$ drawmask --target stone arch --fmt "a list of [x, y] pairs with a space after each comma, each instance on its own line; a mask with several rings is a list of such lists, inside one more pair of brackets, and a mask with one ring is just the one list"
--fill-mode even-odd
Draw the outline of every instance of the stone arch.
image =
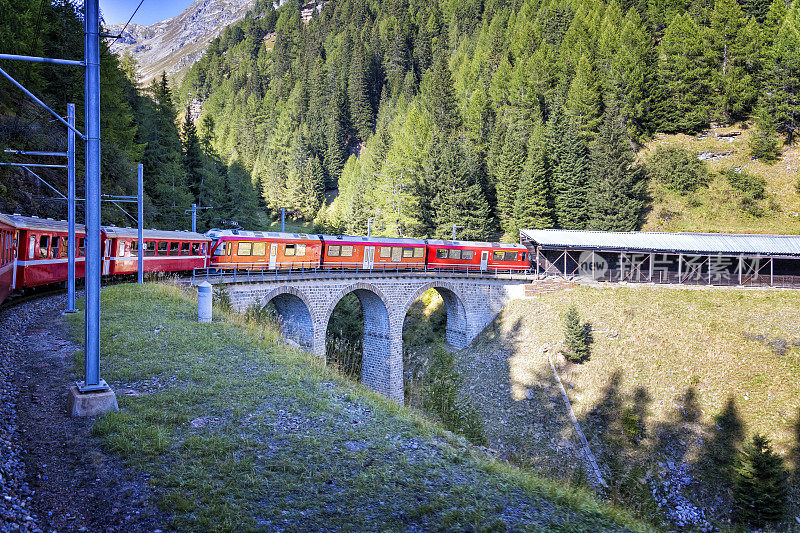
[[271, 303], [275, 306], [281, 331], [284, 337], [305, 348], [312, 348], [315, 336], [314, 320], [312, 314], [312, 308], [307, 297], [302, 291], [290, 286], [284, 286], [273, 289], [261, 299], [261, 305], [265, 306]]
[[347, 294], [354, 293], [361, 303], [364, 316], [364, 328], [362, 360], [362, 382], [368, 387], [397, 401], [403, 401], [401, 324], [399, 329], [391, 314], [389, 301], [381, 290], [369, 283], [355, 283], [340, 290], [331, 298], [318, 332], [323, 337], [314, 343], [324, 349], [326, 332], [330, 318], [336, 306]]
[[438, 292], [444, 301], [446, 313], [446, 339], [449, 344], [457, 349], [465, 348], [471, 341], [469, 333], [468, 316], [461, 291], [456, 284], [446, 281], [433, 281], [425, 284], [418, 288], [406, 302], [403, 308], [403, 319], [413, 304], [423, 293], [432, 288]]

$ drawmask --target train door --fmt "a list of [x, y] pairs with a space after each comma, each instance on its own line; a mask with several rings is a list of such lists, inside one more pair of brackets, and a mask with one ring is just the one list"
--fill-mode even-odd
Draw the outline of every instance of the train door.
[[106, 239], [104, 242], [104, 249], [102, 267], [102, 275], [109, 275], [110, 266], [110, 262], [109, 258], [112, 252], [111, 247], [111, 243], [112, 243], [111, 239]]
[[487, 251], [482, 251], [481, 254], [481, 262], [480, 267], [481, 271], [483, 271], [487, 270], [488, 266], [488, 262], [489, 252]]
[[16, 288], [17, 268], [18, 255], [17, 250], [17, 244], [19, 241], [19, 231], [13, 232], [12, 248], [11, 250], [13, 262], [12, 271], [12, 275], [11, 290], [14, 290]]
[[368, 246], [364, 248], [363, 264], [363, 268], [368, 269], [372, 269], [374, 265], [374, 260], [375, 246]]
[[278, 243], [272, 243], [270, 246], [269, 265], [269, 269], [276, 269], [276, 263], [278, 247]]

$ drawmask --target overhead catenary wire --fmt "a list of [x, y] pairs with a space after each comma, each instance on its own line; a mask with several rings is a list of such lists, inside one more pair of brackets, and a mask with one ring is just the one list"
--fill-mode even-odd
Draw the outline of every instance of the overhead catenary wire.
[[119, 39], [123, 34], [127, 27], [130, 23], [135, 15], [138, 11], [142, 4], [143, 4], [144, 0], [140, 0], [139, 4], [138, 5], [122, 29], [114, 39], [112, 43]]

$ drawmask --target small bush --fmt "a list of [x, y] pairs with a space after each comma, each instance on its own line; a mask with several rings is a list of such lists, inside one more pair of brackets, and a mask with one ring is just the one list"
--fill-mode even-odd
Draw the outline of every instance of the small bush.
[[741, 523], [760, 526], [779, 521], [783, 518], [788, 495], [787, 474], [781, 457], [774, 452], [768, 439], [760, 434], [755, 434], [750, 442], [746, 443], [737, 460], [734, 478], [734, 488], [733, 492], [736, 506], [737, 517]]
[[564, 354], [569, 361], [575, 363], [581, 363], [586, 361], [590, 358], [591, 345], [593, 342], [590, 325], [586, 322], [581, 322], [576, 306], [571, 304], [564, 318], [565, 349]]
[[751, 175], [743, 170], [730, 169], [724, 173], [728, 181], [732, 188], [750, 197], [755, 200], [761, 200], [765, 198], [766, 190], [766, 181], [762, 178]]
[[483, 431], [482, 421], [478, 412], [467, 399], [460, 398], [458, 393], [462, 380], [455, 367], [455, 355], [440, 346], [434, 351], [429, 369], [426, 376], [423, 397], [423, 408], [428, 412], [439, 418], [447, 429], [461, 434], [475, 445], [485, 445], [486, 441]]
[[698, 159], [697, 152], [674, 146], [660, 146], [646, 159], [645, 168], [650, 179], [654, 180], [663, 184], [669, 189], [684, 194], [694, 191], [701, 187], [707, 186], [709, 179], [708, 167], [704, 161]]

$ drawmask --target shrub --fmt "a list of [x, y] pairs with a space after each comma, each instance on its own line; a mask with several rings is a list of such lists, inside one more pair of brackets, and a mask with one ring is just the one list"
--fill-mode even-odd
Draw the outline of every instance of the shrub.
[[781, 457], [774, 452], [768, 439], [760, 434], [755, 434], [750, 442], [746, 443], [738, 458], [734, 478], [734, 496], [738, 518], [741, 523], [762, 526], [768, 523], [779, 521], [783, 518], [788, 495], [787, 474]]
[[467, 399], [460, 398], [458, 393], [462, 380], [455, 367], [455, 355], [439, 346], [435, 350], [426, 376], [423, 397], [423, 407], [426, 411], [440, 419], [446, 428], [454, 432], [461, 434], [474, 444], [479, 445], [485, 445], [486, 441], [483, 431], [480, 415]]
[[581, 363], [587, 361], [590, 356], [590, 348], [593, 341], [590, 325], [586, 322], [581, 322], [576, 306], [571, 304], [564, 318], [565, 349], [564, 354], [569, 361], [575, 363]]
[[762, 178], [751, 175], [744, 170], [729, 169], [725, 173], [727, 179], [732, 188], [749, 196], [756, 200], [760, 200], [765, 198], [766, 188], [766, 181]]
[[674, 146], [660, 146], [646, 159], [645, 168], [649, 178], [663, 184], [669, 189], [684, 194], [695, 191], [699, 188], [707, 185], [709, 181], [709, 174], [707, 164], [698, 158], [697, 152]]

